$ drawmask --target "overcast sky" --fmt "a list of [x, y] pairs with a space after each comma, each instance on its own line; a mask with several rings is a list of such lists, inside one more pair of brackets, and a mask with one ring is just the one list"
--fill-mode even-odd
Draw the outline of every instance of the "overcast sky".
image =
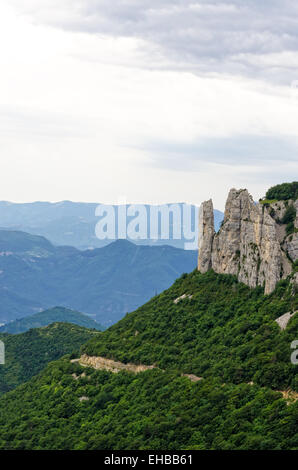
[[256, 199], [262, 196], [268, 187], [279, 182], [298, 180], [298, 4], [296, 0], [233, 0], [229, 1], [139, 0], [0, 0], [0, 146], [1, 164], [0, 181], [0, 199], [21, 202], [39, 200], [69, 200], [113, 203], [124, 197], [130, 202], [150, 202], [157, 203], [183, 201], [197, 203], [213, 197], [216, 208], [223, 209], [229, 187], [247, 187]]

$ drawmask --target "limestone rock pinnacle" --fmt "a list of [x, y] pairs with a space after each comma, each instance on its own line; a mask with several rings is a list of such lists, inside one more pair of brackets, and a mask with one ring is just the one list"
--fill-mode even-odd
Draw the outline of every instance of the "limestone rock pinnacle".
[[[285, 238], [280, 236], [281, 227], [270, 214], [270, 209], [263, 204], [255, 204], [251, 196], [246, 189], [231, 189], [226, 203], [224, 220], [218, 233], [214, 233], [214, 220], [212, 199], [201, 204], [199, 222], [199, 247], [198, 270], [203, 273], [211, 269], [218, 273], [232, 274], [237, 276], [240, 281], [252, 287], [264, 285], [266, 294], [271, 293], [280, 279], [288, 276], [292, 270], [292, 266], [283, 247]], [[297, 257], [296, 247], [293, 243], [297, 238], [292, 237], [288, 247], [293, 257], [293, 262]]]
[[208, 201], [206, 201], [201, 205], [199, 213], [199, 250], [198, 269], [203, 273], [207, 272], [211, 267], [211, 261], [212, 245], [215, 233], [214, 226], [214, 219], [213, 204], [211, 199]]

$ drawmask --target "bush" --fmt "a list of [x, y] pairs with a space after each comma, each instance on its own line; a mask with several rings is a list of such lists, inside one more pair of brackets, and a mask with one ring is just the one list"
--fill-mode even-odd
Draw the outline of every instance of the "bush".
[[291, 222], [287, 224], [286, 230], [286, 234], [289, 235], [293, 233], [295, 229], [294, 224], [295, 223]]
[[298, 182], [294, 182], [290, 183], [285, 183], [274, 186], [269, 189], [266, 193], [266, 199], [271, 200], [275, 199], [280, 200], [287, 200], [291, 199], [296, 200], [298, 197]]
[[296, 215], [296, 210], [294, 206], [292, 205], [290, 205], [286, 210], [285, 214], [282, 219], [281, 222], [284, 224], [288, 224], [295, 221]]

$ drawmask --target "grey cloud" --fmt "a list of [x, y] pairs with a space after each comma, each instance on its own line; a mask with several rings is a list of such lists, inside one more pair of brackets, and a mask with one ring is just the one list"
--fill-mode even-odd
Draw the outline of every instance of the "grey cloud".
[[294, 138], [273, 137], [249, 135], [230, 138], [219, 138], [201, 139], [190, 144], [179, 144], [168, 141], [160, 141], [150, 142], [142, 148], [151, 154], [151, 164], [176, 170], [192, 171], [205, 165], [215, 164], [219, 165], [244, 167], [253, 165], [256, 169], [265, 165], [269, 171], [271, 166], [286, 163], [293, 167], [298, 168], [298, 139]]
[[[290, 59], [270, 63], [270, 54], [280, 54], [298, 51], [298, 4], [292, 0], [245, 0], [218, 1], [214, 0], [94, 0], [62, 0], [58, 2], [51, 0], [26, 0], [12, 0], [22, 12], [28, 13], [38, 22], [47, 23], [60, 28], [97, 34], [126, 37], [135, 37], [153, 43], [163, 59], [170, 62], [172, 68], [184, 68], [199, 72], [215, 72], [236, 73], [248, 76], [266, 78], [274, 82], [291, 83], [293, 79], [298, 79], [298, 64], [293, 64]], [[160, 67], [164, 66], [160, 58]]]

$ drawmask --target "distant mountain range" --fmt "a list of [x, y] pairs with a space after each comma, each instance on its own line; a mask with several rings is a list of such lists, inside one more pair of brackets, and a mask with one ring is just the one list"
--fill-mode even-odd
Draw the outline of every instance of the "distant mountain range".
[[100, 324], [82, 313], [62, 307], [54, 307], [54, 308], [46, 310], [24, 318], [18, 319], [0, 327], [0, 333], [20, 334], [34, 328], [44, 327], [56, 322], [70, 323], [90, 329], [100, 330], [104, 329]]
[[[95, 211], [99, 204], [95, 203], [82, 203], [67, 201], [55, 203], [43, 202], [25, 203], [21, 204], [4, 201], [0, 201], [0, 228], [4, 229], [24, 231], [32, 234], [44, 236], [55, 245], [68, 245], [73, 246], [79, 249], [98, 248], [105, 246], [114, 240], [109, 239], [105, 240], [98, 239], [95, 234], [95, 227], [100, 218], [95, 215]], [[177, 240], [173, 238], [170, 231], [170, 237], [165, 240], [151, 240], [149, 239], [137, 241], [138, 244], [147, 245], [163, 245], [165, 244], [179, 248], [184, 248], [185, 239]], [[215, 209], [215, 228], [217, 231], [223, 218], [223, 213]], [[197, 223], [194, 205], [188, 205], [191, 211], [192, 219], [192, 231]], [[150, 226], [150, 218], [149, 216], [151, 205], [145, 205], [148, 217], [148, 233]], [[134, 218], [132, 217], [127, 217], [127, 224]], [[118, 206], [114, 205], [115, 210], [117, 214]], [[182, 203], [177, 204], [182, 208]], [[118, 226], [116, 219], [116, 231]]]
[[45, 238], [18, 231], [5, 231], [0, 231], [0, 323], [4, 323], [33, 314], [57, 305], [83, 312], [90, 315], [104, 326], [108, 326], [122, 318], [126, 313], [135, 309], [168, 287], [183, 273], [195, 269], [197, 262], [197, 252], [178, 249], [170, 246], [139, 246], [124, 240], [119, 240], [101, 249], [81, 251], [73, 247], [56, 247]]
[[[276, 201], [262, 200], [263, 207], [251, 206], [245, 190], [232, 190], [224, 223], [218, 235], [214, 235], [211, 200], [203, 207], [201, 220], [206, 238], [200, 241], [199, 268], [187, 274], [196, 263], [197, 253], [166, 246], [140, 246], [121, 240], [99, 249], [80, 251], [73, 247], [56, 247], [44, 238], [20, 232], [0, 232], [0, 307], [2, 313], [53, 301], [58, 305], [76, 304], [75, 308], [112, 321], [130, 306], [147, 296], [150, 300], [103, 332], [66, 323], [56, 323], [15, 335], [0, 332], [0, 340], [5, 344], [5, 362], [0, 368], [0, 401], [0, 450], [96, 450], [115, 451], [164, 449], [169, 451], [236, 450], [298, 450], [297, 418], [298, 414], [297, 340], [298, 334], [298, 266], [296, 258], [292, 258], [291, 269], [285, 279], [279, 280], [270, 294], [266, 295], [266, 284], [252, 286], [246, 278], [257, 273], [262, 264], [257, 259], [259, 240], [251, 241], [250, 210], [256, 223], [268, 222], [259, 232], [266, 249], [266, 269], [275, 272], [270, 259], [276, 257], [276, 234], [289, 242], [282, 249], [293, 245], [297, 231], [297, 210], [287, 199]], [[35, 318], [53, 318], [78, 314], [59, 307], [27, 318], [31, 325]], [[289, 197], [289, 185], [280, 185], [269, 190], [270, 197]], [[232, 267], [229, 274], [217, 271], [213, 263], [216, 256], [226, 269]], [[153, 296], [171, 278], [177, 278], [171, 287]], [[245, 279], [237, 278], [246, 259]], [[243, 206], [248, 213], [238, 221]]]

